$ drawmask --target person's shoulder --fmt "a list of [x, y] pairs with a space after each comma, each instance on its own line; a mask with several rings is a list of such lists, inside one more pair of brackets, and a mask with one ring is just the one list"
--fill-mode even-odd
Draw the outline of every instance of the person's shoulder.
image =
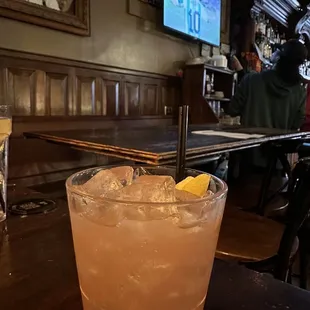
[[250, 72], [249, 72], [245, 75], [249, 78], [252, 78], [257, 77], [262, 73], [254, 72], [256, 71], [252, 71]]
[[250, 72], [246, 74], [243, 79], [244, 82], [249, 82], [253, 80], [257, 80], [255, 79], [259, 78], [259, 76], [260, 74], [256, 72]]
[[242, 82], [250, 87], [255, 87], [255, 85], [259, 85], [263, 83], [264, 79], [262, 73], [254, 72], [249, 72], [243, 79], [244, 81]]
[[260, 74], [261, 77], [264, 78], [270, 78], [277, 77], [277, 74], [275, 70], [273, 69], [267, 69], [269, 70], [262, 71]]

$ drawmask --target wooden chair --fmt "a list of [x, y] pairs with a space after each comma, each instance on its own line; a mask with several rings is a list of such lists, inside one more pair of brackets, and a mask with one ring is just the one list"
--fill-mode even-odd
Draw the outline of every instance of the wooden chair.
[[293, 259], [298, 249], [298, 240], [297, 235], [305, 219], [307, 218], [310, 207], [309, 199], [310, 191], [310, 158], [306, 158], [298, 162], [292, 173], [292, 177], [290, 181], [291, 194], [287, 211], [287, 220], [285, 224], [279, 223], [267, 218], [243, 211], [231, 209], [228, 207], [225, 213], [220, 233], [216, 256], [223, 259], [230, 260], [236, 260], [251, 269], [262, 272], [268, 272], [273, 274], [275, 278], [285, 281]]

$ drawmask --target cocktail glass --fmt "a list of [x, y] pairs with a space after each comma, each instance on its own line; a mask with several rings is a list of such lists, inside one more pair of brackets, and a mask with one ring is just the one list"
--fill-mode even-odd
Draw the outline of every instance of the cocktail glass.
[[[81, 186], [100, 171], [109, 167], [99, 167], [77, 173], [69, 178], [66, 183], [77, 266], [84, 310], [199, 310], [203, 309], [208, 287], [227, 194], [227, 186], [222, 180], [212, 176], [213, 190], [214, 194], [202, 199], [188, 200], [182, 197], [175, 202], [170, 201], [154, 203], [154, 202], [113, 199], [86, 193]], [[147, 174], [175, 177], [175, 168], [163, 167], [143, 167], [142, 171]], [[186, 175], [195, 177], [203, 172], [193, 170], [186, 170]], [[157, 189], [155, 185], [147, 187], [154, 195]], [[168, 197], [163, 193], [163, 200]], [[114, 181], [107, 180], [110, 185]]]
[[11, 111], [10, 106], [6, 105], [0, 105], [0, 223], [6, 219], [7, 207], [7, 189], [8, 167], [8, 157], [9, 137], [12, 131], [12, 126]]

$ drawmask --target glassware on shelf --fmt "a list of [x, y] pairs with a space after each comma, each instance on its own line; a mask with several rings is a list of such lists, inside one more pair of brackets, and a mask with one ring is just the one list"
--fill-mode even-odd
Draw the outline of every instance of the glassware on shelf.
[[206, 77], [206, 89], [205, 91], [207, 96], [210, 96], [212, 91], [211, 83], [211, 79], [209, 74], [207, 74]]
[[212, 73], [211, 76], [211, 81], [210, 79], [211, 85], [211, 93], [213, 96], [215, 92], [214, 87], [214, 73]]
[[286, 42], [286, 38], [285, 34], [281, 32], [277, 26], [274, 27], [269, 16], [259, 11], [252, 9], [251, 14], [255, 24], [255, 41], [256, 47], [259, 51], [258, 54], [264, 65], [264, 68], [269, 68], [271, 63], [270, 64], [270, 59], [272, 55], [280, 44], [284, 44]]
[[304, 62], [299, 68], [299, 71], [301, 75], [305, 80], [309, 81], [310, 79], [310, 61], [308, 61]]
[[222, 108], [221, 110], [221, 102], [219, 101], [212, 100], [208, 102], [209, 105], [215, 115], [219, 118], [220, 118]]

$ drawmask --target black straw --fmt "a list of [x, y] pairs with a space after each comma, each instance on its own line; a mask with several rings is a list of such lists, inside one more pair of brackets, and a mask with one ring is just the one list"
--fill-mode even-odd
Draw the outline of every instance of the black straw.
[[184, 106], [179, 108], [179, 112], [178, 133], [178, 141], [177, 152], [176, 173], [176, 182], [179, 182], [183, 180], [185, 176], [186, 154], [187, 141], [188, 129], [188, 124], [189, 106]]

